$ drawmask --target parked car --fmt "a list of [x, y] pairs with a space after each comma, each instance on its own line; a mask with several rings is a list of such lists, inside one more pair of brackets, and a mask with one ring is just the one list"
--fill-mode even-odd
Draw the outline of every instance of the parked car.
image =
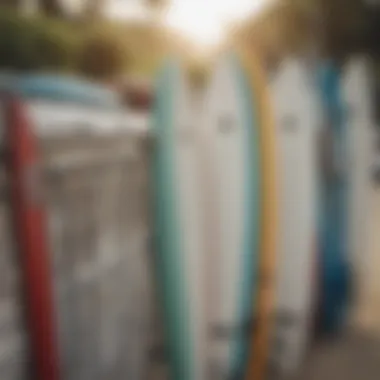
[[24, 101], [32, 120], [39, 120], [35, 125], [36, 132], [42, 134], [61, 134], [73, 133], [80, 135], [91, 133], [105, 133], [130, 129], [139, 129], [148, 127], [140, 122], [135, 122], [131, 111], [125, 107], [122, 97], [119, 92], [98, 84], [71, 76], [46, 74], [30, 74], [18, 75], [3, 73], [0, 77], [0, 92], [13, 94]]

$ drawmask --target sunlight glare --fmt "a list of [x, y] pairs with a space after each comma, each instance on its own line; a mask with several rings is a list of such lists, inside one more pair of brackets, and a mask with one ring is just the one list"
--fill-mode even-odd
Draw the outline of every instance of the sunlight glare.
[[166, 15], [166, 21], [169, 26], [190, 38], [195, 42], [206, 45], [214, 45], [220, 42], [223, 37], [224, 28], [229, 22], [240, 20], [258, 10], [262, 4], [264, 0], [173, 0]]

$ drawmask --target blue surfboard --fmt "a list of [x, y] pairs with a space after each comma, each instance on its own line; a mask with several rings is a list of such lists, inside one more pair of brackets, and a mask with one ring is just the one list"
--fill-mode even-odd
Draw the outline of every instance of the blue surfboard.
[[320, 323], [322, 330], [326, 332], [336, 332], [344, 323], [349, 304], [350, 275], [348, 245], [347, 226], [348, 195], [347, 150], [347, 130], [345, 120], [345, 108], [341, 95], [341, 75], [339, 69], [327, 61], [319, 70], [318, 83], [326, 123], [322, 131], [323, 136], [321, 148], [321, 173], [319, 222], [320, 226], [320, 237], [319, 241], [321, 277], [320, 290], [321, 308]]

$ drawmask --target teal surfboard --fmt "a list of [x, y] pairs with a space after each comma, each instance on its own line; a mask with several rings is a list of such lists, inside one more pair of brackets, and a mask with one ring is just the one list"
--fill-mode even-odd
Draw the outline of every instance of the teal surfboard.
[[255, 315], [254, 306], [257, 289], [259, 258], [260, 210], [260, 158], [258, 128], [250, 82], [237, 57], [231, 54], [220, 59], [216, 66], [206, 92], [204, 104], [204, 115], [202, 124], [203, 170], [208, 170], [203, 185], [207, 194], [206, 211], [209, 216], [206, 226], [207, 236], [207, 262], [205, 268], [207, 280], [205, 289], [207, 296], [205, 311], [207, 327], [207, 358], [209, 379], [238, 379], [243, 378], [247, 365], [250, 336]]
[[321, 329], [326, 332], [336, 332], [341, 328], [346, 319], [349, 306], [351, 268], [350, 268], [348, 236], [348, 175], [347, 150], [348, 138], [346, 118], [346, 106], [343, 100], [341, 84], [341, 72], [332, 62], [326, 62], [321, 67], [318, 73], [318, 84], [326, 122], [323, 132], [323, 144], [321, 152], [321, 163], [320, 210], [320, 232], [319, 237], [321, 284]]
[[155, 247], [155, 267], [157, 271], [157, 280], [163, 316], [167, 355], [170, 368], [169, 378], [173, 380], [204, 380], [203, 349], [204, 351], [204, 326], [202, 314], [202, 226], [200, 202], [199, 170], [196, 117], [190, 106], [190, 92], [179, 64], [175, 62], [169, 62], [163, 68], [157, 79], [153, 117], [153, 130], [155, 141], [153, 158], [153, 171]]

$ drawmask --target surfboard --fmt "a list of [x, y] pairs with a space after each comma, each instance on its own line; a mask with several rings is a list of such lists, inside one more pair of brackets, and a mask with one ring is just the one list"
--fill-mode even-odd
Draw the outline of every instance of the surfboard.
[[316, 209], [317, 197], [317, 156], [316, 151], [318, 130], [320, 125], [317, 94], [306, 68], [299, 59], [289, 58], [281, 63], [271, 81], [271, 92], [275, 110], [276, 132], [278, 147], [279, 195], [279, 232], [275, 311], [276, 315], [271, 352], [271, 378], [281, 378], [294, 375], [301, 365], [309, 336], [311, 316], [314, 304], [315, 284], [314, 278], [316, 257], [317, 221]]
[[324, 114], [324, 123], [320, 148], [321, 164], [320, 211], [320, 236], [319, 240], [321, 275], [321, 327], [322, 331], [331, 333], [339, 330], [345, 320], [349, 303], [349, 296], [350, 272], [348, 246], [348, 200], [347, 127], [345, 120], [345, 106], [342, 98], [341, 87], [341, 72], [332, 62], [325, 62], [318, 71], [318, 83]]
[[157, 275], [163, 309], [164, 330], [167, 344], [167, 352], [170, 364], [170, 378], [176, 380], [204, 380], [204, 367], [203, 362], [204, 354], [202, 312], [202, 250], [199, 176], [198, 148], [195, 118], [190, 106], [189, 87], [178, 63], [173, 61], [166, 64], [158, 77], [156, 89], [156, 102], [153, 113], [153, 129], [155, 136], [153, 163], [156, 261]]
[[342, 95], [347, 107], [347, 116], [346, 120], [348, 132], [350, 175], [350, 231], [349, 236], [353, 263], [359, 268], [364, 262], [362, 257], [366, 249], [368, 222], [370, 191], [371, 193], [370, 173], [371, 159], [373, 156], [372, 136], [374, 123], [373, 119], [370, 92], [371, 88], [368, 63], [365, 58], [357, 57], [349, 61], [343, 72], [342, 87]]
[[[350, 60], [344, 68], [342, 82], [342, 95], [347, 107], [347, 115], [346, 120], [348, 132], [349, 168], [349, 230], [350, 260], [355, 271], [356, 284], [359, 294], [363, 294], [367, 285], [371, 262], [368, 243], [369, 239], [369, 222], [371, 198], [371, 177], [370, 168], [374, 158], [374, 124], [371, 100], [371, 89], [369, 63], [365, 57], [357, 56]], [[366, 297], [358, 296], [359, 300]], [[361, 308], [358, 304], [359, 308], [359, 313]]]
[[217, 379], [241, 378], [246, 366], [249, 342], [247, 331], [252, 318], [258, 272], [261, 192], [259, 162], [260, 158], [258, 132], [252, 109], [253, 100], [248, 80], [235, 54], [225, 54], [217, 63], [206, 91], [202, 125], [202, 143], [205, 193], [208, 199], [207, 206], [208, 219], [206, 280], [207, 306], [205, 312], [207, 316], [207, 360], [209, 364], [208, 378]]
[[252, 301], [252, 307], [255, 314], [255, 322], [250, 333], [249, 354], [245, 375], [245, 379], [262, 379], [266, 378], [270, 346], [270, 339], [273, 322], [273, 318], [276, 252], [278, 232], [278, 195], [275, 127], [272, 108], [270, 102], [266, 76], [255, 56], [242, 48], [238, 53], [241, 62], [246, 74], [251, 93], [251, 111], [258, 128], [260, 159], [261, 198], [260, 215], [259, 272], [256, 288], [256, 293]]

